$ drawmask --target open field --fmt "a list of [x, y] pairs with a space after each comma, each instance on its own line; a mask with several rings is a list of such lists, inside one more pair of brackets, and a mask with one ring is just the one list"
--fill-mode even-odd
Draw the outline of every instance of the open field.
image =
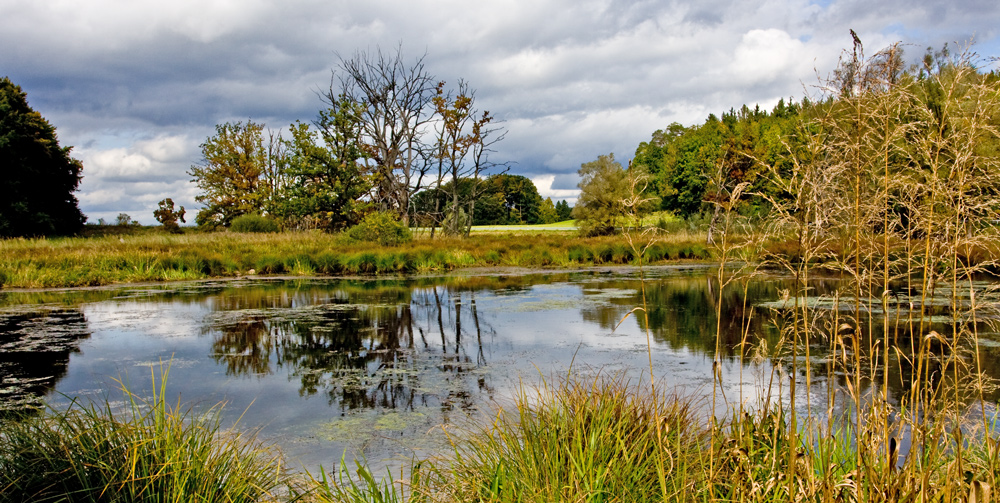
[[[637, 254], [621, 237], [581, 238], [570, 232], [516, 230], [475, 234], [469, 239], [435, 237], [433, 241], [420, 232], [411, 243], [392, 247], [347, 241], [342, 236], [316, 232], [291, 232], [270, 234], [204, 233], [166, 234], [143, 229], [139, 233], [69, 238], [11, 239], [0, 241], [0, 285], [6, 288], [43, 288], [93, 286], [135, 282], [187, 280], [255, 274], [314, 275], [398, 274], [443, 272], [468, 267], [570, 267], [610, 264], [632, 264]], [[680, 232], [665, 236], [645, 253], [648, 263], [685, 259], [709, 259], [703, 233]]]
[[514, 232], [541, 232], [562, 231], [573, 232], [578, 231], [574, 220], [569, 220], [565, 221], [557, 222], [547, 224], [529, 225], [484, 225], [472, 227], [472, 233], [484, 233], [488, 232], [492, 233], [501, 232], [499, 233]]

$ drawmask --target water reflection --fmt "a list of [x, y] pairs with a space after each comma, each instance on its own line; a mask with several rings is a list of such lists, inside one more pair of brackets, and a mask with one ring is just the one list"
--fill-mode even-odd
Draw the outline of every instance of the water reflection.
[[[620, 326], [623, 317], [642, 303], [642, 285], [636, 272], [587, 272], [524, 275], [363, 280], [320, 279], [210, 282], [135, 288], [0, 295], [0, 401], [14, 408], [56, 391], [71, 396], [100, 394], [108, 388], [107, 379], [140, 369], [148, 376], [149, 367], [159, 361], [173, 361], [169, 392], [208, 406], [226, 400], [245, 426], [256, 427], [313, 466], [337, 461], [344, 450], [376, 460], [393, 453], [431, 449], [428, 432], [490, 410], [494, 401], [508, 399], [522, 382], [573, 372], [649, 372], [643, 316], [633, 316]], [[658, 268], [651, 271], [645, 286], [655, 377], [669, 386], [711, 389], [713, 358], [722, 360], [724, 391], [731, 400], [740, 400], [739, 390], [768, 385], [769, 376], [792, 373], [792, 359], [785, 353], [769, 354], [753, 378], [743, 375], [754, 345], [764, 342], [773, 350], [790, 320], [779, 304], [788, 279], [763, 276], [748, 284], [732, 283], [720, 292], [711, 268]], [[874, 375], [875, 381], [887, 380], [892, 398], [905, 395], [913, 373], [906, 360], [912, 335], [905, 325], [893, 326], [890, 338], [898, 349], [889, 375]], [[811, 360], [797, 362], [798, 380], [808, 368], [819, 388], [843, 386], [844, 365], [832, 367], [827, 340], [813, 340]], [[825, 296], [840, 284], [836, 279], [821, 278], [811, 283], [817, 326], [834, 325], [842, 314]], [[1000, 345], [984, 340], [980, 348], [986, 373], [1000, 377]], [[875, 311], [858, 326], [882, 326], [884, 316]], [[939, 318], [936, 330], [948, 334]], [[942, 362], [935, 375], [946, 373]]]
[[[408, 410], [433, 404], [445, 411], [455, 407], [470, 410], [474, 408], [472, 392], [455, 385], [446, 386], [442, 392], [430, 380], [441, 380], [441, 376], [427, 376], [431, 366], [450, 383], [462, 382], [465, 374], [488, 365], [482, 345], [482, 328], [475, 299], [475, 292], [444, 286], [401, 288], [397, 286], [373, 289], [366, 285], [341, 284], [336, 290], [313, 289], [252, 297], [220, 295], [216, 302], [221, 311], [211, 316], [202, 333], [212, 334], [212, 358], [225, 367], [227, 376], [263, 376], [284, 369], [291, 378], [298, 379], [300, 396], [324, 395], [329, 403], [342, 411], [383, 408]], [[485, 376], [477, 376], [474, 386], [477, 392], [489, 394], [491, 390]]]
[[43, 396], [66, 374], [71, 354], [79, 351], [79, 340], [89, 336], [83, 314], [79, 310], [66, 308], [34, 307], [36, 308], [0, 312], [0, 416], [7, 412], [29, 406], [39, 406]]

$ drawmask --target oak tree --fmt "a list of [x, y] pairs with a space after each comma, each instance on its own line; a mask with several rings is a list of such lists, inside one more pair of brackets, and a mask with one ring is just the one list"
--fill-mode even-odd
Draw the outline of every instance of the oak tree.
[[241, 215], [272, 212], [277, 196], [286, 184], [284, 152], [279, 138], [272, 133], [265, 140], [263, 124], [248, 121], [216, 125], [216, 134], [210, 137], [201, 146], [203, 164], [193, 165], [188, 172], [202, 192], [195, 200], [205, 205], [195, 218], [198, 225], [216, 225], [229, 226], [233, 219]]

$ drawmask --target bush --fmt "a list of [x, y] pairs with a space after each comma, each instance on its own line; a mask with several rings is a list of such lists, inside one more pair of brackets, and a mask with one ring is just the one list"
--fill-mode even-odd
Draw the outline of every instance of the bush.
[[232, 222], [229, 229], [233, 232], [254, 233], [270, 233], [279, 231], [279, 226], [274, 220], [257, 214], [248, 214], [235, 218]]
[[351, 240], [366, 242], [374, 242], [386, 246], [393, 246], [412, 241], [412, 234], [408, 227], [401, 222], [395, 214], [388, 212], [375, 212], [368, 215], [359, 224], [347, 230], [346, 234]]
[[262, 274], [280, 274], [286, 272], [286, 268], [284, 262], [279, 258], [272, 256], [264, 256], [257, 259], [254, 265], [257, 273]]
[[342, 265], [340, 260], [337, 255], [331, 252], [324, 252], [315, 257], [314, 261], [317, 272], [324, 274], [336, 274], [342, 271]]

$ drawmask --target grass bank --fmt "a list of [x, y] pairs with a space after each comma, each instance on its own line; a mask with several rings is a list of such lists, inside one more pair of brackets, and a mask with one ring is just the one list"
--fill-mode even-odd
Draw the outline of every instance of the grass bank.
[[[415, 461], [406, 480], [372, 472], [364, 465], [346, 466], [331, 474], [298, 474], [284, 470], [281, 455], [248, 435], [219, 430], [216, 415], [199, 415], [167, 404], [161, 392], [146, 400], [127, 393], [124, 413], [107, 404], [49, 412], [0, 424], [0, 502], [51, 501], [154, 502], [177, 501], [234, 502], [282, 501], [321, 502], [553, 502], [557, 501], [720, 502], [994, 501], [992, 488], [997, 474], [997, 446], [994, 438], [943, 418], [921, 424], [932, 426], [897, 461], [898, 447], [880, 444], [877, 434], [855, 435], [846, 427], [833, 436], [806, 431], [791, 438], [788, 425], [795, 419], [775, 406], [732, 410], [724, 419], [710, 420], [704, 401], [657, 392], [614, 375], [586, 381], [572, 379], [535, 389], [521, 389], [512, 407], [498, 412], [493, 423], [453, 433], [453, 453]], [[858, 464], [859, 451], [867, 456]]]
[[[632, 264], [636, 259], [634, 251], [618, 237], [578, 238], [573, 233], [542, 232], [474, 235], [468, 239], [419, 237], [406, 245], [389, 247], [368, 243], [350, 243], [340, 236], [316, 232], [299, 232], [248, 234], [226, 232], [173, 234], [150, 232], [130, 234], [48, 239], [9, 239], [0, 241], [0, 286], [11, 288], [37, 288], [94, 286], [134, 282], [186, 280], [244, 275], [253, 270], [256, 274], [315, 275], [346, 275], [444, 272], [467, 267], [515, 266], [520, 267], [569, 267], [611, 264]], [[684, 259], [706, 259], [710, 257], [703, 234], [682, 232], [662, 239], [645, 252], [647, 263]]]
[[288, 476], [284, 471], [280, 454], [258, 442], [251, 435], [220, 431], [218, 409], [200, 415], [167, 403], [163, 394], [166, 372], [152, 397], [138, 397], [125, 389], [124, 411], [111, 402], [72, 407], [65, 411], [49, 410], [41, 414], [26, 413], [25, 417], [0, 419], [0, 502], [175, 502], [190, 501], [247, 503], [270, 500], [287, 485]]

